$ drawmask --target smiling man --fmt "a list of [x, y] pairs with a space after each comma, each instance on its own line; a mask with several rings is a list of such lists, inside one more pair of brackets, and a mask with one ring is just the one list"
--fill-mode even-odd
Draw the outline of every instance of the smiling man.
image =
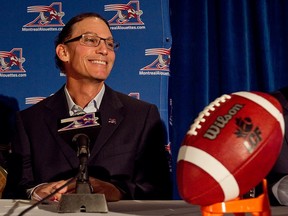
[[[77, 153], [68, 141], [64, 139], [58, 132], [58, 120], [74, 115], [76, 109], [86, 113], [99, 112], [101, 117], [101, 127], [96, 140], [91, 141], [90, 148], [90, 156], [87, 164], [91, 191], [95, 193], [103, 193], [108, 201], [116, 201], [122, 199], [172, 199], [172, 188], [168, 163], [164, 146], [167, 142], [166, 135], [157, 107], [152, 104], [132, 98], [124, 94], [114, 91], [104, 83], [112, 70], [115, 59], [115, 52], [120, 45], [114, 40], [107, 21], [98, 14], [94, 13], [85, 13], [74, 17], [70, 20], [59, 34], [55, 42], [56, 58], [56, 66], [66, 75], [66, 84], [52, 96], [25, 110], [18, 113], [17, 124], [17, 133], [12, 144], [13, 164], [9, 170], [7, 187], [5, 193], [7, 198], [30, 198], [34, 200], [40, 200], [52, 193], [73, 177], [77, 175], [79, 164]], [[62, 194], [74, 192], [77, 184], [73, 183], [62, 189], [51, 198], [56, 201], [61, 199]]]

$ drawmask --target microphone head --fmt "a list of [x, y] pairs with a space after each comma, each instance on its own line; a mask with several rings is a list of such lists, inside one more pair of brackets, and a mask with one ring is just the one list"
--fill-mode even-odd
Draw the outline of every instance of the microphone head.
[[90, 155], [89, 147], [90, 141], [89, 137], [85, 134], [81, 133], [79, 134], [77, 134], [73, 137], [72, 142], [77, 144], [76, 145], [78, 150], [77, 152], [77, 156], [86, 155], [89, 157]]
[[77, 134], [73, 137], [72, 142], [79, 142], [79, 144], [84, 145], [86, 144], [84, 143], [88, 143], [89, 145], [90, 140], [88, 136], [87, 135], [83, 133], [78, 133], [80, 134]]

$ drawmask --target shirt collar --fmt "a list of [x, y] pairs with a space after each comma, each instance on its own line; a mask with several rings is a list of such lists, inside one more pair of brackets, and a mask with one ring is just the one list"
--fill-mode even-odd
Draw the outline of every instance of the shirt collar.
[[[90, 101], [86, 107], [83, 108], [84, 112], [89, 113], [93, 112], [97, 112], [101, 104], [102, 99], [105, 91], [105, 85], [103, 85], [99, 93]], [[78, 106], [72, 99], [67, 89], [66, 84], [64, 90], [66, 96], [66, 100], [67, 100], [69, 112], [70, 116], [71, 116], [75, 113], [72, 110], [72, 109], [74, 106]], [[81, 106], [80, 108], [82, 109]]]

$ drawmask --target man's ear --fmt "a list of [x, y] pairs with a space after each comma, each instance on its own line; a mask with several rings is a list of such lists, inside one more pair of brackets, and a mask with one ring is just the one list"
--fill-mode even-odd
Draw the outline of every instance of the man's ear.
[[61, 44], [57, 45], [56, 49], [56, 53], [59, 59], [63, 61], [64, 62], [68, 62], [69, 58], [69, 56], [65, 45], [64, 44]]

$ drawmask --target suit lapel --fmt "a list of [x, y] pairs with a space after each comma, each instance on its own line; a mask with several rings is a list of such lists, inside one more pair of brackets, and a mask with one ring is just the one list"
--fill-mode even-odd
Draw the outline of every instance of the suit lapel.
[[71, 143], [68, 143], [59, 135], [58, 130], [58, 126], [57, 124], [59, 119], [67, 118], [69, 115], [68, 107], [65, 94], [64, 91], [64, 87], [62, 87], [62, 88], [47, 100], [46, 105], [47, 110], [46, 119], [45, 119], [48, 129], [49, 127], [50, 132], [54, 137], [55, 143], [56, 141], [59, 145], [59, 149], [63, 154], [67, 160], [71, 167], [76, 168], [78, 167], [79, 161], [77, 157], [75, 156], [76, 154], [75, 150], [71, 147]]
[[105, 86], [105, 91], [101, 104], [99, 111], [100, 110], [101, 119], [102, 125], [101, 129], [92, 149], [91, 154], [91, 158], [95, 157], [107, 141], [113, 134], [118, 127], [122, 121], [124, 117], [123, 110], [123, 105], [117, 95], [112, 89], [107, 86]]

